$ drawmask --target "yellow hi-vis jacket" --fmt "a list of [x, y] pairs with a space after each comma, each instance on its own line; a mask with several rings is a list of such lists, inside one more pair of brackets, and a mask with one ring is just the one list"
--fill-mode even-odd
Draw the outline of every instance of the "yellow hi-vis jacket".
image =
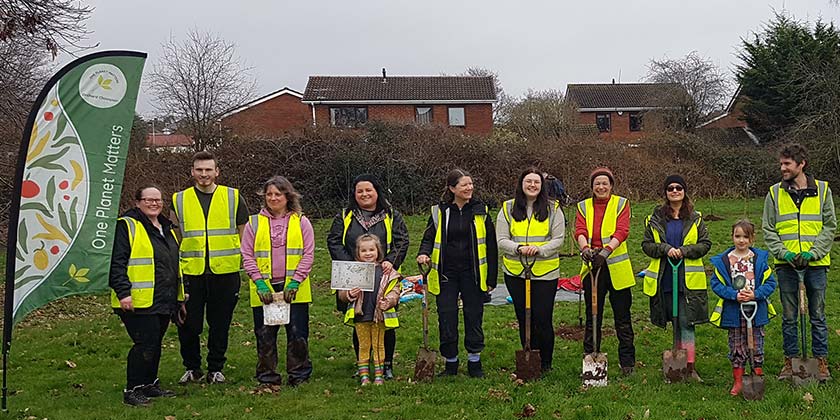
[[[384, 312], [384, 322], [386, 329], [393, 329], [399, 327], [398, 315], [396, 310], [393, 306]], [[347, 311], [345, 312], [344, 323], [349, 326], [353, 326], [355, 317], [355, 305], [351, 303], [348, 307]], [[390, 280], [383, 294], [383, 296], [391, 292], [396, 286], [400, 282], [399, 278], [395, 278]]]
[[[607, 265], [613, 286], [618, 291], [635, 285], [635, 278], [629, 256], [626, 241], [622, 241], [618, 247], [614, 249], [607, 260]], [[601, 242], [604, 246], [609, 243], [616, 230], [618, 216], [628, 204], [628, 200], [623, 197], [612, 195], [609, 200], [602, 220], [601, 231]], [[578, 210], [585, 219], [589, 244], [591, 246], [594, 227], [595, 212], [593, 199], [589, 198], [578, 203]], [[589, 272], [589, 267], [583, 263], [580, 270], [581, 279]]]
[[[123, 217], [118, 220], [126, 223], [131, 250], [127, 267], [127, 275], [131, 284], [131, 295], [133, 306], [139, 309], [152, 307], [154, 299], [155, 273], [154, 250], [149, 236], [141, 222], [130, 217]], [[178, 285], [177, 300], [183, 302], [185, 297], [183, 282], [179, 281]], [[111, 289], [111, 304], [113, 308], [121, 308], [116, 293]], [[171, 230], [167, 233], [177, 240], [174, 234]]]
[[[270, 221], [268, 217], [260, 214], [250, 216], [249, 223], [254, 234], [254, 255], [261, 274], [264, 279], [273, 279], [271, 254], [272, 250], [270, 230]], [[287, 285], [293, 278], [296, 270], [302, 258], [304, 250], [303, 235], [301, 227], [301, 215], [293, 212], [290, 216], [286, 236], [285, 285]], [[291, 303], [308, 303], [312, 302], [311, 284], [309, 276], [300, 283], [296, 296]], [[258, 295], [256, 286], [254, 281], [249, 281], [250, 297], [250, 307], [257, 307], [263, 305]]]
[[[822, 209], [828, 188], [828, 184], [824, 181], [815, 180], [818, 192], [817, 196], [805, 197], [798, 208], [788, 193], [781, 189], [781, 183], [777, 183], [770, 188], [770, 193], [776, 207], [776, 221], [775, 228], [786, 249], [797, 254], [810, 250], [823, 227], [823, 218]], [[808, 266], [830, 266], [830, 252], [819, 260], [810, 262]], [[787, 264], [787, 262], [774, 257], [775, 264]]]
[[[446, 217], [438, 204], [431, 207], [431, 213], [434, 225], [436, 230], [433, 249], [431, 255], [431, 268], [427, 276], [429, 292], [435, 295], [440, 294], [440, 262], [442, 242], [442, 225], [441, 220]], [[480, 289], [483, 291], [488, 291], [487, 282], [488, 269], [487, 260], [487, 255], [486, 232], [485, 223], [488, 209], [485, 205], [485, 214], [474, 214], [473, 227], [475, 237], [474, 238], [477, 251], [479, 282]]]
[[218, 185], [213, 195], [206, 219], [194, 187], [173, 194], [173, 201], [180, 225], [182, 240], [180, 247], [180, 263], [183, 274], [192, 275], [202, 275], [205, 269], [205, 258], [209, 253], [209, 264], [211, 272], [215, 274], [233, 273], [239, 271], [241, 266], [240, 240], [236, 223], [236, 212], [240, 199], [238, 190]]
[[[685, 282], [686, 289], [693, 290], [706, 290], [708, 285], [702, 258], [694, 259], [690, 259], [684, 258]], [[656, 295], [658, 286], [659, 272], [662, 258], [653, 258], [645, 271], [644, 283], [643, 290], [644, 294], [651, 297]], [[698, 240], [698, 226], [702, 219], [698, 217], [689, 229], [687, 234], [683, 239], [683, 246], [696, 244]], [[662, 240], [657, 229], [651, 229], [655, 243], [662, 243]], [[650, 215], [645, 221], [647, 227], [650, 223]], [[670, 265], [664, 268], [671, 271]]]
[[[511, 241], [524, 245], [542, 246], [551, 240], [551, 231], [553, 220], [553, 214], [542, 221], [537, 220], [533, 215], [521, 221], [517, 221], [511, 217], [514, 199], [504, 201], [502, 208], [503, 214], [509, 225]], [[536, 260], [531, 270], [533, 277], [540, 277], [559, 269], [559, 255], [543, 256], [537, 255]], [[524, 267], [519, 259], [515, 259], [505, 254], [503, 258], [503, 263], [508, 272], [516, 276], [521, 276], [524, 271]], [[554, 201], [554, 209], [559, 208], [559, 202]]]

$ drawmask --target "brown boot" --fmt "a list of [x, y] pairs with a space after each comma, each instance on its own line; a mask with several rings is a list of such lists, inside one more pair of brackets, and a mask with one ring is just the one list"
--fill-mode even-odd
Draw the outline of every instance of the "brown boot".
[[816, 357], [818, 362], [819, 370], [819, 375], [818, 375], [820, 382], [824, 382], [831, 379], [831, 377], [826, 356]]
[[778, 376], [778, 380], [789, 380], [793, 377], [792, 364], [792, 358], [787, 356], [786, 355], [784, 362], [783, 368]]

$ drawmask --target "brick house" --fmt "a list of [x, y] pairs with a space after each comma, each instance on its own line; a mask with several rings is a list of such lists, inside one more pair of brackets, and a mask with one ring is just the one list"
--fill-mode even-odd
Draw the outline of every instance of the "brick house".
[[653, 112], [681, 109], [680, 104], [684, 104], [689, 94], [677, 83], [611, 83], [609, 84], [568, 84], [566, 92], [566, 99], [576, 104], [579, 124], [596, 127], [600, 138], [627, 141], [634, 141], [644, 137], [645, 133], [644, 115]]
[[301, 130], [311, 124], [311, 118], [308, 106], [301, 102], [302, 94], [287, 87], [285, 87], [277, 91], [273, 92], [242, 105], [227, 112], [220, 117], [222, 129], [235, 136], [271, 136]]
[[497, 101], [492, 77], [456, 76], [387, 76], [383, 68], [383, 76], [311, 76], [305, 90], [302, 102], [310, 107], [311, 119], [315, 126], [359, 127], [372, 120], [388, 121], [424, 125], [438, 125], [461, 128], [468, 134], [488, 134], [493, 130], [493, 104]]
[[710, 118], [696, 127], [698, 132], [728, 139], [732, 139], [737, 143], [744, 143], [744, 139], [756, 145], [760, 143], [759, 138], [752, 132], [745, 119], [743, 107], [747, 100], [745, 96], [741, 94], [741, 87], [739, 86], [723, 112]]
[[146, 148], [150, 150], [167, 150], [177, 152], [191, 150], [193, 146], [193, 141], [192, 137], [182, 134], [174, 134], [169, 132], [159, 133], [152, 132], [146, 135]]

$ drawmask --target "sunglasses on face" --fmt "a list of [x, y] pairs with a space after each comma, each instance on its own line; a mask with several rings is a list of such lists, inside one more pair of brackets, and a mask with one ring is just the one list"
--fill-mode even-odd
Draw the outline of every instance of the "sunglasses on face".
[[683, 187], [679, 185], [675, 185], [677, 186], [668, 186], [667, 189], [668, 192], [673, 192], [675, 191], [679, 192], [683, 191]]

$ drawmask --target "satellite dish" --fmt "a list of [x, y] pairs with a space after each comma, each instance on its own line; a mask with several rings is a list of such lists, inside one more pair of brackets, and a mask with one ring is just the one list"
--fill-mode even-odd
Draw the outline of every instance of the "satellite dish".
[[623, 115], [623, 111], [617, 111], [617, 114], [620, 115], [618, 116]]

